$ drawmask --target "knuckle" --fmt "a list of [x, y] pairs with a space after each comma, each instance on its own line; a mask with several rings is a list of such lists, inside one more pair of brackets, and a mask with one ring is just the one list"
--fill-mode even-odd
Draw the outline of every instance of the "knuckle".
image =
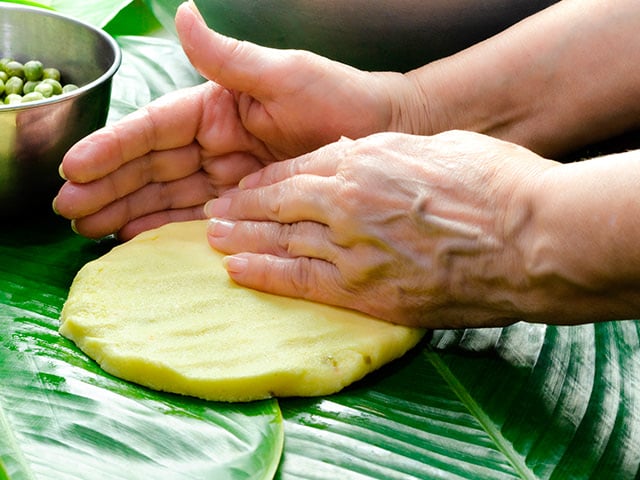
[[315, 284], [313, 274], [313, 260], [306, 257], [299, 257], [295, 261], [290, 263], [290, 268], [287, 277], [293, 291], [299, 296], [303, 298], [313, 298], [314, 288]]
[[292, 238], [293, 226], [289, 224], [284, 224], [278, 227], [276, 237], [276, 242], [277, 254], [283, 256], [292, 256], [293, 252]]
[[272, 192], [271, 189], [260, 189], [258, 195], [259, 211], [264, 211], [269, 220], [282, 221], [281, 214], [282, 216], [282, 206], [281, 195], [277, 192]]

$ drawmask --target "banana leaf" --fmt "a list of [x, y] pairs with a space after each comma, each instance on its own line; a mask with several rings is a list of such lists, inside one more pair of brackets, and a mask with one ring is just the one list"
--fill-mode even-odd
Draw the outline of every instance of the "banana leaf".
[[[0, 240], [0, 479], [81, 478], [148, 478], [155, 474], [170, 478], [267, 478], [275, 472], [276, 479], [503, 479], [640, 479], [640, 331], [636, 320], [566, 328], [520, 324], [504, 329], [437, 331], [414, 351], [338, 394], [321, 398], [280, 400], [240, 406], [223, 405], [149, 391], [109, 376], [56, 332], [59, 311], [74, 273], [87, 261], [110, 249], [110, 242], [95, 243], [74, 236], [63, 227], [37, 221], [31, 225], [4, 225]], [[150, 20], [136, 27], [141, 1], [92, 0], [90, 8], [81, 0], [50, 0], [45, 5], [100, 25], [115, 35], [123, 50], [123, 66], [115, 79], [109, 121], [113, 121], [169, 91], [203, 81], [190, 68], [177, 42]], [[148, 4], [177, 4], [176, 0], [156, 0]], [[172, 19], [157, 17], [167, 25]]]
[[169, 477], [179, 479], [208, 478], [271, 479], [281, 455], [283, 432], [280, 412], [276, 400], [236, 405], [200, 401], [191, 398], [150, 391], [107, 375], [71, 343], [58, 334], [59, 314], [73, 276], [82, 264], [107, 251], [110, 242], [96, 243], [81, 239], [70, 232], [66, 225], [48, 225], [43, 219], [32, 227], [18, 226], [5, 227], [0, 237], [0, 479], [26, 480], [80, 478], [84, 480], [97, 479]]
[[432, 339], [408, 356], [342, 393], [329, 398], [279, 401], [285, 422], [285, 450], [277, 479], [323, 479], [327, 478], [394, 479], [627, 479], [640, 478], [640, 326], [636, 320], [594, 325], [563, 327], [519, 324], [503, 329], [434, 332]]
[[125, 10], [128, 5], [136, 2], [138, 0], [125, 0], [115, 1], [91, 0], [87, 1], [67, 0], [0, 0], [0, 2], [9, 3], [14, 3], [54, 10], [84, 21], [100, 28], [104, 27], [107, 23], [117, 15]]
[[[541, 478], [637, 478], [640, 462], [640, 323], [633, 321], [574, 327], [550, 327], [520, 324], [504, 329], [439, 332], [413, 352], [337, 395], [315, 399], [283, 399], [279, 401], [284, 419], [285, 448], [276, 479], [298, 479]], [[243, 447], [233, 454], [243, 458], [236, 470], [251, 478], [252, 467], [269, 476], [279, 458], [282, 431], [274, 401], [234, 407], [153, 392], [110, 377], [56, 332], [57, 316], [74, 273], [86, 261], [107, 251], [110, 242], [93, 243], [56, 228], [13, 227], [0, 234], [0, 309], [1, 341], [0, 457], [6, 479], [66, 478], [82, 464], [82, 478], [116, 478], [126, 469], [129, 478], [144, 478], [167, 469], [174, 478], [220, 478], [217, 460], [226, 458], [231, 445]]]

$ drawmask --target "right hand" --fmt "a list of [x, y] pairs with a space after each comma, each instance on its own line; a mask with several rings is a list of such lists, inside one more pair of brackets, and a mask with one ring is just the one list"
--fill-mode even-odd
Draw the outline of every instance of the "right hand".
[[[433, 136], [417, 136], [387, 132], [352, 141], [339, 141], [305, 155], [268, 166], [242, 180], [238, 189], [210, 202], [205, 211], [215, 219], [209, 230], [209, 242], [214, 248], [229, 255], [222, 261], [234, 282], [262, 291], [354, 309], [394, 323], [431, 328], [454, 328], [504, 326], [519, 320], [540, 320], [541, 314], [566, 303], [566, 294], [572, 286], [555, 277], [540, 280], [529, 274], [531, 244], [540, 236], [552, 236], [554, 228], [532, 234], [536, 192], [542, 191], [536, 180], [560, 166], [522, 147], [490, 137], [465, 131], [449, 131]], [[568, 210], [562, 218], [566, 222], [574, 213]]]
[[237, 186], [240, 179], [272, 162], [304, 154], [345, 136], [354, 138], [389, 129], [397, 120], [393, 98], [410, 85], [401, 74], [364, 72], [307, 52], [270, 49], [225, 37], [207, 28], [192, 1], [179, 7], [176, 17], [176, 25], [184, 50], [192, 63], [209, 82], [165, 96], [121, 120], [90, 135], [71, 148], [63, 160], [61, 172], [67, 180], [54, 201], [54, 209], [61, 215], [72, 220], [75, 231], [88, 237], [98, 238], [115, 232], [124, 241], [140, 232], [168, 222], [204, 218], [203, 203]]

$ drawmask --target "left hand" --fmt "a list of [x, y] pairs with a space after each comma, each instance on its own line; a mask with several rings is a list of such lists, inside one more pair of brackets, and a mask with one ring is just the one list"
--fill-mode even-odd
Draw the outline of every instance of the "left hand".
[[185, 2], [176, 13], [176, 27], [184, 50], [193, 65], [209, 82], [165, 95], [130, 115], [91, 134], [72, 147], [63, 158], [62, 172], [68, 180], [54, 201], [54, 209], [61, 215], [72, 220], [76, 232], [95, 239], [116, 232], [122, 241], [168, 222], [204, 218], [202, 207], [206, 201], [236, 186], [241, 178], [269, 163], [306, 153], [338, 139], [340, 135], [361, 136], [377, 131], [400, 127], [396, 112], [404, 111], [396, 102], [405, 103], [416, 95], [414, 85], [400, 74], [391, 72], [367, 73], [308, 52], [272, 49], [222, 36], [208, 28], [192, 2]]
[[454, 131], [430, 137], [391, 133], [377, 134], [354, 141], [345, 139], [294, 159], [272, 164], [242, 180], [239, 189], [209, 202], [204, 211], [213, 218], [207, 236], [212, 247], [233, 255], [225, 258], [225, 267], [236, 282], [259, 290], [351, 308], [395, 323], [433, 328], [505, 325], [526, 317], [526, 307], [539, 292], [524, 287], [528, 279], [522, 253], [530, 216], [528, 194], [536, 176], [556, 164], [514, 144], [473, 133]]

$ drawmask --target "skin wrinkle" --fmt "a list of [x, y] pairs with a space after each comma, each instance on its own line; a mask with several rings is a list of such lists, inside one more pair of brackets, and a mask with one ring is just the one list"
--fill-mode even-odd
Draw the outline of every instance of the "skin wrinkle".
[[[152, 163], [152, 156], [155, 150], [151, 150], [151, 145], [158, 145], [158, 140], [156, 133], [159, 129], [155, 120], [155, 115], [163, 115], [163, 113], [152, 104], [141, 111], [140, 118], [149, 125], [140, 129], [143, 134], [145, 149], [149, 153], [138, 159], [145, 163], [142, 169], [142, 173], [145, 177], [145, 185], [151, 181], [156, 187], [158, 198], [163, 199], [163, 205], [165, 209], [174, 207], [174, 200], [171, 196], [166, 194], [169, 190], [165, 182], [158, 182], [156, 178], [147, 172], [153, 172]], [[137, 217], [132, 202], [125, 202], [124, 208], [126, 217], [129, 222]], [[121, 158], [124, 158], [125, 147], [120, 139], [127, 137], [123, 135], [121, 136], [116, 136]], [[117, 198], [124, 198], [121, 192], [116, 191]], [[113, 177], [109, 177], [112, 182]]]
[[[247, 124], [246, 112], [243, 115], [243, 110], [248, 110], [250, 105], [243, 109], [243, 103], [250, 103], [255, 101], [252, 97], [243, 93], [229, 92], [225, 90], [217, 90], [213, 108], [204, 103], [205, 98], [201, 98], [201, 108], [204, 114], [199, 120], [197, 132], [195, 138], [201, 145], [200, 138], [205, 135], [206, 129], [202, 127], [208, 123], [213, 128], [217, 127], [220, 123], [215, 121], [217, 111], [224, 111], [225, 107], [222, 102], [225, 100], [222, 96], [231, 95], [238, 99], [237, 103], [237, 107], [235, 112], [236, 116], [250, 133], [254, 133]], [[235, 150], [229, 154], [252, 154], [262, 165], [266, 165], [279, 158], [284, 158], [271, 150], [264, 142], [260, 141], [257, 145], [252, 145], [248, 152], [247, 151]], [[212, 119], [208, 118], [207, 114], [210, 109]], [[218, 133], [217, 137], [223, 136]]]
[[296, 229], [295, 227], [299, 226], [298, 224], [294, 225], [290, 224], [284, 224], [282, 228], [278, 232], [277, 240], [277, 244], [281, 252], [284, 252], [288, 257], [300, 256], [300, 253], [295, 253], [300, 251], [297, 244], [301, 239], [293, 233]]
[[[143, 110], [142, 119], [149, 125], [146, 127], [141, 129], [143, 133], [144, 140], [146, 141], [144, 150], [148, 151], [152, 151], [150, 147], [157, 145], [157, 135], [155, 129], [157, 128], [157, 124], [154, 119], [154, 115], [157, 110], [155, 106], [152, 104]], [[121, 157], [124, 157], [124, 155], [121, 151]]]
[[[124, 145], [122, 141], [125, 137], [118, 134], [118, 126], [114, 125], [112, 129], [108, 129], [104, 131], [112, 140], [112, 143], [115, 144], [117, 151], [114, 155], [114, 157], [122, 156], [125, 152]], [[109, 170], [105, 171], [102, 170], [103, 166], [102, 164], [98, 165], [95, 165], [99, 171], [88, 172], [87, 170], [88, 176], [81, 175], [74, 179], [74, 181], [84, 184], [103, 177], [113, 172], [113, 167]], [[99, 143], [93, 141], [91, 144], [92, 149], [99, 148]]]
[[113, 198], [118, 199], [119, 199], [126, 195], [126, 193], [124, 192], [119, 188], [123, 186], [118, 182], [114, 181], [117, 180], [112, 176], [114, 175], [111, 175], [107, 177], [107, 179], [110, 189], [113, 193]]
[[[492, 265], [493, 255], [504, 248], [509, 242], [500, 240], [500, 235], [486, 235], [490, 231], [500, 232], [504, 230], [499, 228], [492, 230], [484, 228], [474, 219], [475, 215], [449, 215], [445, 218], [429, 211], [433, 199], [425, 192], [416, 197], [411, 210], [411, 215], [415, 222], [426, 235], [432, 235], [436, 233], [450, 233], [439, 241], [432, 254], [436, 262], [430, 269], [434, 276], [440, 271], [440, 282], [448, 286], [442, 290], [450, 293], [453, 303], [469, 303], [470, 298], [476, 299], [485, 295], [485, 291], [491, 292], [491, 288], [478, 288], [478, 281], [487, 283], [501, 291], [510, 283], [510, 279], [505, 278], [503, 274], [495, 275], [496, 266]], [[514, 311], [514, 303], [507, 288], [506, 300], [502, 294], [490, 301], [495, 307], [508, 313]], [[475, 269], [469, 269], [469, 260], [472, 256], [475, 265]], [[466, 217], [467, 221], [462, 220]]]
[[[198, 118], [198, 121], [196, 125], [195, 134], [193, 139], [193, 143], [197, 144], [198, 148], [198, 156], [201, 160], [200, 165], [200, 170], [206, 175], [205, 165], [210, 161], [211, 161], [205, 153], [206, 151], [202, 145], [200, 141], [200, 137], [204, 129], [203, 125], [206, 117], [207, 116], [203, 115]], [[205, 103], [205, 96], [199, 96], [198, 99], [199, 110], [202, 112], [206, 112], [207, 109]], [[215, 187], [215, 196], [219, 195], [218, 189]], [[219, 101], [219, 94], [215, 100]], [[216, 125], [216, 123], [212, 121], [212, 125]], [[211, 109], [215, 111], [215, 108]]]
[[[317, 288], [317, 285], [315, 281], [309, 281], [313, 280], [311, 267], [309, 265], [307, 268], [299, 269], [295, 269], [294, 273], [291, 277], [294, 285], [295, 291], [300, 292], [301, 298], [306, 298], [310, 297], [311, 292]], [[321, 261], [313, 258], [301, 257], [300, 261], [310, 264]]]
[[[432, 94], [431, 89], [428, 90], [421, 78], [410, 71], [404, 78], [409, 85], [406, 89], [400, 90], [403, 92], [408, 91], [411, 95], [408, 99], [403, 102], [398, 102], [395, 111], [398, 111], [397, 120], [391, 124], [389, 131], [408, 132], [418, 135], [431, 135], [443, 130], [434, 124], [438, 116], [431, 114], [435, 111], [446, 112], [444, 108], [436, 109], [433, 104], [437, 102], [438, 96]], [[438, 62], [432, 63], [433, 68], [437, 68]], [[415, 112], [420, 112], [419, 116]]]
[[[217, 90], [215, 96], [207, 95], [203, 95], [199, 97], [199, 108], [202, 113], [198, 120], [193, 141], [199, 145], [200, 149], [200, 157], [204, 161], [210, 161], [216, 156], [213, 152], [209, 155], [205, 155], [206, 150], [203, 146], [205, 137], [212, 135], [208, 130], [216, 130], [220, 128], [220, 124], [215, 121], [216, 117], [216, 112], [219, 110], [223, 95], [229, 95], [229, 93], [223, 90]], [[226, 127], [223, 122], [223, 127]]]

